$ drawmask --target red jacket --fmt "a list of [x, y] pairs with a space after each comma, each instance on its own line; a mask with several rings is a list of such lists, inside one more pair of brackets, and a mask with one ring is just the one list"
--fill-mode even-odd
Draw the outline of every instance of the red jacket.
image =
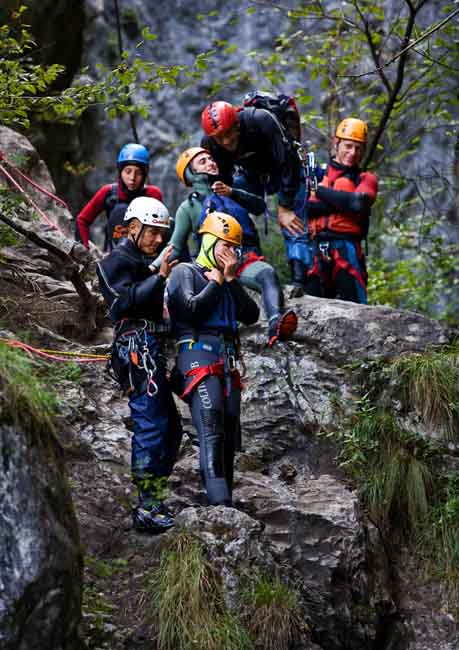
[[[90, 227], [99, 214], [106, 210], [106, 200], [112, 190], [112, 185], [108, 184], [100, 188], [87, 204], [83, 208], [76, 218], [76, 225], [81, 241], [87, 249], [89, 246]], [[161, 190], [157, 187], [153, 185], [146, 185], [138, 192], [137, 196], [146, 196], [163, 201], [163, 196]], [[129, 198], [126, 192], [121, 187], [118, 181], [118, 202], [123, 203], [129, 203], [134, 197]]]
[[[347, 168], [332, 161], [328, 167], [326, 174], [318, 188], [315, 199], [308, 200], [308, 230], [312, 238], [318, 237], [326, 238], [327, 233], [336, 238], [340, 236], [358, 241], [365, 238], [368, 225], [368, 219], [371, 206], [376, 199], [378, 188], [378, 182], [376, 176], [369, 172], [361, 172], [354, 168]], [[321, 214], [320, 205], [327, 207]]]

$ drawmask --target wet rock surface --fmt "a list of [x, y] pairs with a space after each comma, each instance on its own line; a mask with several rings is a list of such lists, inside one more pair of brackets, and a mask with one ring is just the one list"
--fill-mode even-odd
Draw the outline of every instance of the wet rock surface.
[[79, 643], [78, 627], [80, 618], [82, 583], [81, 578], [82, 560], [78, 529], [70, 492], [66, 481], [62, 455], [52, 435], [38, 440], [17, 427], [0, 424], [0, 547], [1, 551], [0, 574], [0, 645], [3, 650], [41, 650], [45, 648], [52, 650], [77, 650]]

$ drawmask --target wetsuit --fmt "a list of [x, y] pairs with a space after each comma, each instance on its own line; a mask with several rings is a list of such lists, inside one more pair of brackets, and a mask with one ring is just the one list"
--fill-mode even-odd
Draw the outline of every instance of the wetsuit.
[[208, 281], [205, 276], [206, 269], [196, 264], [181, 263], [172, 271], [168, 286], [168, 307], [174, 329], [178, 339], [177, 369], [182, 380], [180, 392], [190, 407], [193, 423], [198, 433], [200, 448], [200, 470], [210, 504], [231, 504], [232, 492], [234, 452], [240, 447], [240, 385], [235, 367], [237, 328], [237, 320], [247, 324], [255, 323], [259, 315], [258, 307], [236, 280], [219, 285], [215, 280]]
[[153, 185], [146, 185], [133, 192], [129, 191], [119, 178], [118, 184], [108, 184], [99, 189], [78, 215], [76, 221], [76, 237], [87, 248], [89, 247], [90, 227], [101, 212], [105, 211], [107, 216], [106, 235], [104, 250], [112, 250], [119, 242], [123, 238], [127, 237], [127, 227], [123, 220], [126, 208], [133, 199], [139, 196], [146, 196], [163, 201], [162, 193], [159, 188]]
[[321, 297], [338, 298], [359, 303], [367, 303], [366, 287], [367, 277], [365, 260], [360, 241], [366, 237], [371, 206], [376, 199], [378, 187], [376, 175], [368, 172], [361, 172], [358, 167], [346, 167], [332, 160], [329, 165], [324, 179], [318, 187], [315, 199], [306, 202], [306, 213], [310, 235], [315, 247], [313, 268], [308, 272], [307, 293]]
[[249, 191], [264, 198], [265, 194], [271, 194], [278, 193], [279, 205], [289, 209], [294, 209], [295, 198], [300, 184], [300, 163], [297, 153], [273, 114], [264, 109], [252, 108], [244, 108], [238, 113], [240, 131], [238, 147], [236, 152], [230, 152], [219, 145], [210, 136], [204, 136], [201, 141], [201, 146], [209, 150], [217, 164], [223, 181], [231, 185], [236, 165], [244, 169]]
[[182, 434], [180, 419], [166, 377], [166, 366], [163, 351], [163, 339], [170, 328], [163, 322], [163, 304], [165, 280], [160, 274], [153, 275], [148, 267], [152, 260], [141, 253], [130, 239], [124, 239], [113, 251], [98, 264], [97, 271], [101, 291], [109, 310], [109, 315], [114, 324], [115, 337], [112, 364], [120, 383], [129, 395], [129, 405], [135, 433], [132, 438], [132, 474], [134, 483], [139, 487], [141, 501], [146, 502], [149, 498], [158, 496], [162, 488], [161, 482], [171, 473], [178, 451]]

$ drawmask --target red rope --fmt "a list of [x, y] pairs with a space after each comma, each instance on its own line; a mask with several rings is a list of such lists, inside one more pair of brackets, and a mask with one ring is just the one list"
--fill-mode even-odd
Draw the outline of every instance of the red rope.
[[[26, 199], [40, 215], [45, 223], [51, 228], [60, 232], [62, 232], [58, 225], [53, 222], [46, 214], [33, 200], [13, 176], [5, 169], [4, 165], [0, 165], [0, 171]], [[55, 201], [68, 210], [68, 205], [61, 199], [37, 183], [27, 176], [8, 161], [4, 153], [0, 149], [0, 161], [5, 163], [24, 180], [49, 198]]]
[[77, 357], [69, 359], [68, 357], [63, 357], [56, 355], [46, 353], [27, 344], [20, 341], [14, 340], [9, 341], [4, 343], [11, 347], [21, 349], [26, 352], [31, 356], [35, 354], [44, 358], [55, 361], [63, 361], [67, 362], [71, 361], [77, 363], [93, 363], [106, 362], [106, 358], [97, 359], [81, 358], [77, 358]]

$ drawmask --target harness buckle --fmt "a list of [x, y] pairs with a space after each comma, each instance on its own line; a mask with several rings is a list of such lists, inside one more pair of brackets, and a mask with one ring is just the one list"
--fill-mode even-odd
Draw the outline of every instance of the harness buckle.
[[329, 262], [331, 261], [331, 257], [329, 253], [329, 249], [330, 245], [329, 242], [319, 242], [319, 251], [322, 258], [324, 262]]
[[231, 354], [227, 356], [227, 364], [229, 371], [233, 371], [236, 370], [236, 359], [235, 355]]

